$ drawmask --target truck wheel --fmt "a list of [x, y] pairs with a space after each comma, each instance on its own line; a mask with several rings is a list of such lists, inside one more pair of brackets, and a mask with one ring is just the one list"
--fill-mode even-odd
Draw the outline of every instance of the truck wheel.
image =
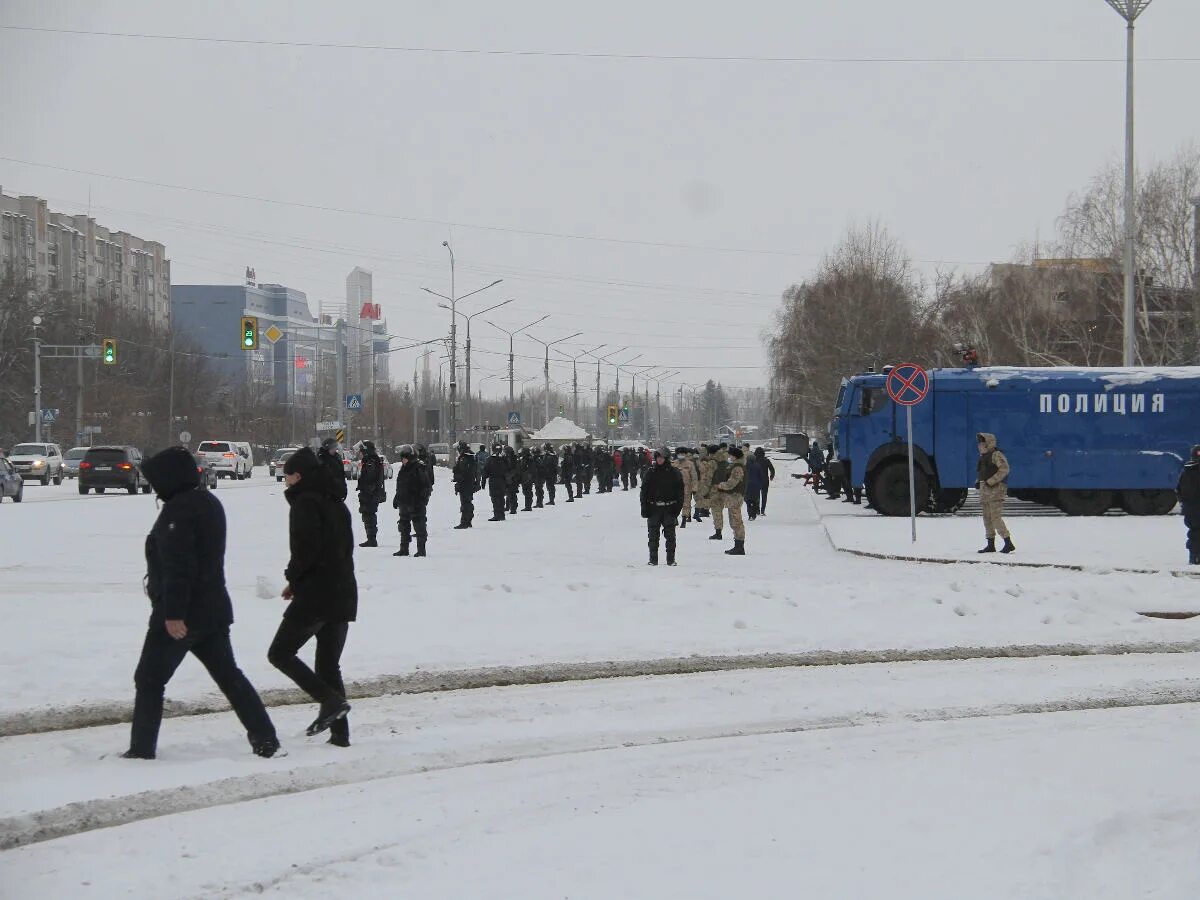
[[48, 472], [41, 477], [41, 482], [42, 486], [48, 486], [50, 482], [50, 476]]
[[1071, 516], [1096, 516], [1103, 515], [1113, 504], [1114, 496], [1111, 490], [1058, 490], [1057, 504], [1062, 511]]
[[1120, 492], [1120, 504], [1127, 513], [1138, 516], [1161, 515], [1169, 514], [1175, 507], [1177, 500], [1175, 493], [1169, 490], [1142, 490], [1130, 489]]
[[[867, 484], [867, 493], [871, 506], [884, 516], [904, 516], [909, 514], [910, 508], [908, 474], [906, 462], [895, 461], [884, 465], [877, 469]], [[929, 506], [929, 485], [927, 476], [919, 469], [914, 472], [918, 514]]]
[[964, 505], [968, 493], [966, 489], [941, 489], [933, 493], [932, 502], [932, 513], [951, 514], [958, 511]]

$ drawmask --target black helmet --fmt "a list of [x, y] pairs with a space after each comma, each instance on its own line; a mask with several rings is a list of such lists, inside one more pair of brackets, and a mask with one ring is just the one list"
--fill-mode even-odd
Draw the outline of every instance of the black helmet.
[[327, 437], [321, 443], [321, 448], [328, 450], [336, 449], [338, 445], [338, 441], [332, 437]]
[[417, 452], [411, 444], [406, 444], [399, 447], [398, 456], [403, 459], [408, 459], [415, 458]]
[[461, 453], [465, 453], [469, 452], [469, 445], [464, 441], [459, 441], [455, 448]]
[[546, 442], [543, 446], [543, 450], [548, 452], [552, 452], [554, 448], [550, 442]]
[[1200, 444], [1196, 444], [1191, 449], [1191, 456], [1192, 460], [1200, 461]]

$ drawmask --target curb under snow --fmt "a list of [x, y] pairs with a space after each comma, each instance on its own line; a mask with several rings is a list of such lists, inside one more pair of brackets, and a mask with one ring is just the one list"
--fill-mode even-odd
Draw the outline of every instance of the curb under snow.
[[[675, 675], [755, 669], [989, 659], [1200, 652], [1200, 641], [1123, 643], [1089, 645], [1068, 643], [910, 649], [847, 650], [818, 650], [794, 653], [778, 652], [743, 655], [694, 655], [686, 657], [637, 660], [567, 662], [436, 671], [419, 671], [401, 675], [389, 675], [353, 682], [347, 686], [347, 697], [354, 699], [385, 696], [632, 677]], [[45, 708], [0, 715], [0, 737], [119, 724], [131, 721], [132, 703], [112, 701], [57, 708]], [[210, 714], [230, 709], [222, 698], [167, 702], [163, 715], [167, 718]], [[308, 695], [296, 689], [274, 689], [261, 692], [265, 704], [272, 706], [313, 703]]]

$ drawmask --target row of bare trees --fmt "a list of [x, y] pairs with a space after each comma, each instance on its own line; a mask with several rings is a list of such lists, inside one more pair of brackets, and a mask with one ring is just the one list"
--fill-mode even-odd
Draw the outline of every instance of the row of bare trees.
[[[938, 273], [930, 283], [920, 278], [901, 243], [879, 224], [851, 228], [810, 277], [787, 288], [766, 341], [770, 358], [772, 401], [777, 419], [812, 425], [826, 422], [842, 376], [904, 359], [933, 366], [958, 364], [957, 344], [973, 345], [984, 363], [1002, 365], [1116, 365], [1121, 363], [1123, 282], [1121, 266], [1123, 174], [1114, 164], [1095, 177], [1083, 191], [1068, 197], [1055, 242], [1022, 250], [1013, 264], [993, 265], [986, 273]], [[1194, 198], [1200, 197], [1200, 147], [1192, 145], [1142, 175], [1138, 184], [1139, 244], [1136, 319], [1139, 365], [1200, 364], [1200, 291], [1196, 282]]]

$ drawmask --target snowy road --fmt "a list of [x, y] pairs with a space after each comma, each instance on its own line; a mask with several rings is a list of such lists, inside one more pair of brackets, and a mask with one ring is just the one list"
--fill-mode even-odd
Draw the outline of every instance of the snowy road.
[[[359, 552], [360, 622], [352, 628], [344, 666], [349, 680], [482, 667], [784, 652], [1071, 645], [1193, 646], [1200, 637], [1200, 623], [1150, 621], [1136, 614], [1147, 609], [1185, 610], [1197, 606], [1195, 583], [1169, 577], [956, 566], [925, 566], [863, 559], [833, 552], [811, 498], [781, 465], [767, 518], [751, 524], [746, 559], [727, 558], [704, 526], [681, 531], [678, 569], [645, 567], [645, 535], [634, 496], [618, 492], [517, 516], [515, 520], [455, 532], [456, 505], [443, 469], [431, 510], [430, 559], [397, 561], [390, 554], [395, 531], [384, 528], [385, 549]], [[141, 591], [143, 538], [156, 512], [152, 496], [79, 496], [66, 486], [29, 489], [26, 503], [2, 510], [5, 532], [0, 544], [0, 595], [9, 625], [0, 639], [0, 715], [18, 732], [23, 711], [80, 706], [118, 715], [131, 701], [131, 676], [148, 607]], [[218, 493], [229, 519], [228, 573], [237, 615], [233, 641], [244, 669], [262, 690], [292, 687], [264, 658], [278, 620], [283, 602], [256, 596], [259, 579], [277, 591], [286, 557], [286, 508], [280, 485], [259, 475], [249, 482], [222, 482]], [[1110, 560], [1136, 557], [1167, 539], [1144, 520], [1115, 516], [1091, 522], [1090, 542], [1105, 546]], [[1029, 552], [1071, 557], [1080, 519], [1038, 519], [1046, 530]], [[168, 688], [172, 700], [211, 700], [213, 689], [199, 666], [188, 662]], [[978, 522], [950, 519], [956, 530], [923, 538], [922, 548], [976, 546]], [[858, 525], [883, 533], [896, 523], [873, 516]]]

